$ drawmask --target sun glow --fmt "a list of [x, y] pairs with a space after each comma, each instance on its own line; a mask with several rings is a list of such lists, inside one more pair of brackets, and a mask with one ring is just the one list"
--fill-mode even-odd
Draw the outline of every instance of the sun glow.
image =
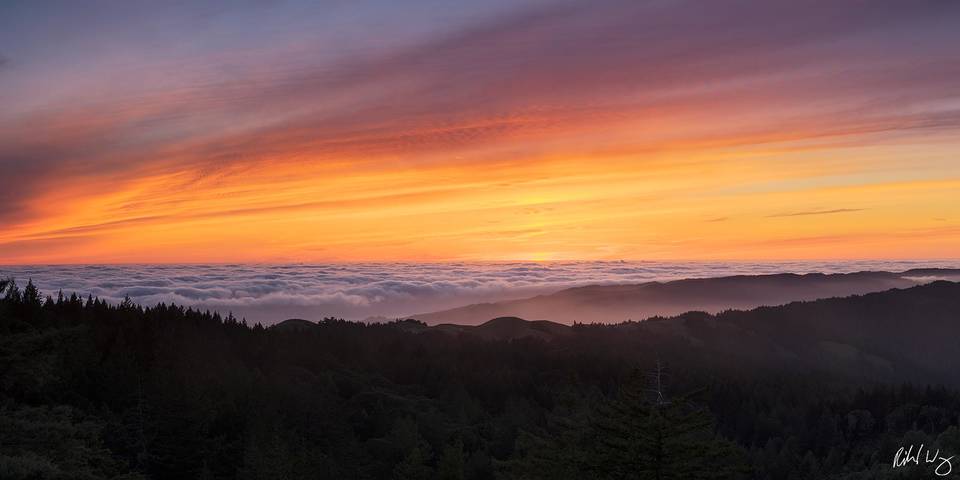
[[[174, 41], [163, 43], [163, 60], [139, 54], [159, 43], [128, 29], [76, 36], [97, 53], [84, 61], [0, 63], [4, 107], [0, 114], [0, 202], [0, 263], [396, 261], [471, 260], [947, 258], [960, 256], [960, 141], [953, 51], [942, 39], [957, 32], [935, 13], [866, 21], [901, 22], [910, 42], [893, 41], [869, 26], [823, 32], [822, 18], [796, 6], [794, 21], [827, 35], [826, 40], [775, 35], [750, 18], [726, 18], [723, 29], [702, 29], [703, 16], [676, 15], [670, 23], [685, 33], [662, 34], [650, 6], [621, 4], [586, 9], [548, 10], [541, 16], [496, 17], [451, 38], [427, 25], [415, 38], [382, 44], [375, 37], [344, 59], [302, 39], [256, 43], [259, 49], [235, 50], [218, 42], [190, 49]], [[837, 4], [831, 17], [863, 20], [860, 9]], [[250, 40], [221, 24], [217, 34], [240, 43]], [[34, 48], [42, 60], [43, 44], [0, 42]], [[11, 46], [17, 59], [29, 56]], [[313, 27], [298, 33], [310, 39]]]

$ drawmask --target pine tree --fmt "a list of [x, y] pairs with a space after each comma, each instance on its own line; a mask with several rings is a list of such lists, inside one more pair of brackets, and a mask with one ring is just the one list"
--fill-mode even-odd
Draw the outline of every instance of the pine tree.
[[400, 418], [395, 421], [388, 438], [390, 444], [396, 449], [400, 459], [395, 465], [393, 471], [393, 477], [399, 480], [434, 479], [434, 471], [430, 466], [432, 455], [430, 446], [420, 434], [418, 425], [413, 418]]
[[280, 436], [280, 427], [276, 418], [256, 418], [248, 427], [246, 447], [243, 458], [243, 465], [238, 477], [245, 480], [281, 480], [287, 478], [286, 469], [289, 462], [285, 446]]
[[428, 459], [420, 446], [415, 446], [408, 452], [400, 463], [395, 468], [394, 475], [397, 480], [427, 480], [433, 478], [433, 471], [427, 464]]
[[439, 461], [437, 476], [440, 480], [464, 480], [464, 465], [463, 442], [458, 438], [453, 442], [445, 446]]
[[574, 403], [560, 407], [546, 416], [546, 425], [540, 428], [529, 428], [520, 431], [515, 442], [514, 458], [502, 465], [507, 478], [556, 480], [560, 479], [571, 480], [596, 478], [587, 468], [589, 452], [585, 446], [591, 443], [589, 439], [594, 433], [589, 427], [588, 405]]
[[694, 394], [669, 398], [666, 393], [666, 370], [659, 361], [653, 372], [644, 376], [635, 372], [621, 390], [619, 397], [600, 408], [593, 424], [592, 443], [584, 470], [593, 473], [594, 478], [665, 480], [695, 478], [699, 479], [734, 478], [742, 471], [742, 453], [731, 443], [716, 436], [713, 430], [713, 418], [708, 412], [691, 401]]

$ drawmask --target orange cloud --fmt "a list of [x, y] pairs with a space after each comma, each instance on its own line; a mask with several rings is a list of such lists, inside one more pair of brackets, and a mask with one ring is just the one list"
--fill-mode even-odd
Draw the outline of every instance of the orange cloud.
[[[952, 5], [891, 3], [878, 11], [840, 4], [812, 7], [786, 2], [761, 6], [750, 12], [710, 5], [708, 15], [681, 3], [660, 7], [611, 0], [591, 7], [537, 7], [394, 48], [383, 47], [327, 62], [315, 62], [302, 50], [264, 48], [247, 59], [231, 51], [209, 52], [177, 62], [146, 63], [122, 83], [101, 72], [103, 86], [42, 104], [16, 103], [15, 114], [0, 114], [0, 202], [0, 263], [34, 263], [510, 259], [744, 259], [868, 257], [956, 257], [960, 168], [955, 160], [960, 116], [955, 54], [942, 40], [957, 33], [943, 18], [958, 11]], [[895, 27], [912, 41], [895, 43], [883, 31]], [[24, 97], [43, 95], [24, 86]], [[175, 64], [185, 79], [169, 74]]]

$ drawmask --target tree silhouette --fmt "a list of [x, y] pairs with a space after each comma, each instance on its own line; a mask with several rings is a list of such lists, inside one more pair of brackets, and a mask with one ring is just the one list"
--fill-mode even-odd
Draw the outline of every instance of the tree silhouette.
[[[21, 289], [11, 281], [0, 280], [0, 475], [1, 479], [86, 478], [94, 479], [235, 478], [429, 478], [493, 480], [498, 472], [511, 479], [626, 479], [737, 478], [747, 457], [755, 480], [930, 477], [928, 466], [892, 471], [888, 464], [899, 446], [923, 443], [953, 456], [960, 447], [960, 391], [949, 359], [956, 360], [960, 285], [945, 282], [845, 299], [833, 299], [710, 316], [681, 317], [620, 325], [579, 325], [568, 337], [495, 340], [396, 323], [365, 324], [333, 319], [317, 323], [299, 322], [299, 329], [252, 327], [233, 317], [165, 304], [145, 308], [126, 301], [119, 305], [75, 294], [43, 297], [31, 282]], [[908, 379], [921, 385], [859, 384], [840, 374], [859, 364], [833, 357], [823, 362], [823, 339], [841, 340], [887, 359], [908, 358], [944, 364], [944, 386], [926, 386], [938, 371], [910, 367]], [[913, 342], [901, 342], [904, 318], [915, 324]], [[670, 368], [649, 352], [669, 352]], [[800, 357], [804, 363], [787, 361], [781, 351]], [[812, 322], [823, 329], [799, 328]]]
[[693, 403], [693, 397], [702, 392], [696, 392], [669, 398], [666, 392], [667, 370], [659, 359], [652, 371], [645, 373], [636, 370], [623, 386], [618, 397], [602, 406], [598, 411], [592, 426], [590, 451], [584, 470], [594, 472], [598, 478], [621, 479], [651, 479], [660, 480], [694, 478], [734, 478], [743, 471], [743, 453], [731, 443], [718, 437], [713, 430], [713, 419], [707, 410]]

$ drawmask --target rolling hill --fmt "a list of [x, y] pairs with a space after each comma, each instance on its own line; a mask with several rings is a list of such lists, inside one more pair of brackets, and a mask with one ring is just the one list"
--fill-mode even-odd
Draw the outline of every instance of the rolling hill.
[[694, 310], [714, 313], [729, 309], [746, 309], [762, 306], [780, 305], [794, 301], [846, 296], [914, 286], [937, 279], [960, 280], [960, 270], [948, 269], [915, 269], [902, 272], [860, 272], [844, 274], [787, 274], [719, 277], [624, 285], [601, 285], [570, 288], [551, 294], [516, 300], [470, 305], [452, 309], [409, 316], [432, 325], [445, 324], [478, 325], [492, 318], [507, 317], [518, 317], [530, 319], [546, 319], [563, 324], [584, 323], [614, 323], [629, 320], [641, 320], [649, 317], [674, 315]]
[[547, 321], [527, 321], [514, 317], [501, 317], [473, 326], [445, 324], [428, 327], [420, 323], [420, 332], [433, 332], [501, 341], [532, 339], [547, 341], [568, 355], [574, 352], [587, 356], [616, 356], [649, 363], [655, 355], [677, 365], [741, 372], [750, 371], [793, 372], [822, 372], [856, 380], [907, 382], [926, 381], [959, 385], [955, 370], [960, 349], [960, 282], [935, 281], [924, 285], [846, 297], [794, 302], [776, 307], [760, 307], [747, 311], [732, 310], [716, 314], [689, 312], [670, 317], [656, 317], [643, 322], [627, 322], [609, 325], [595, 324], [569, 326]]

